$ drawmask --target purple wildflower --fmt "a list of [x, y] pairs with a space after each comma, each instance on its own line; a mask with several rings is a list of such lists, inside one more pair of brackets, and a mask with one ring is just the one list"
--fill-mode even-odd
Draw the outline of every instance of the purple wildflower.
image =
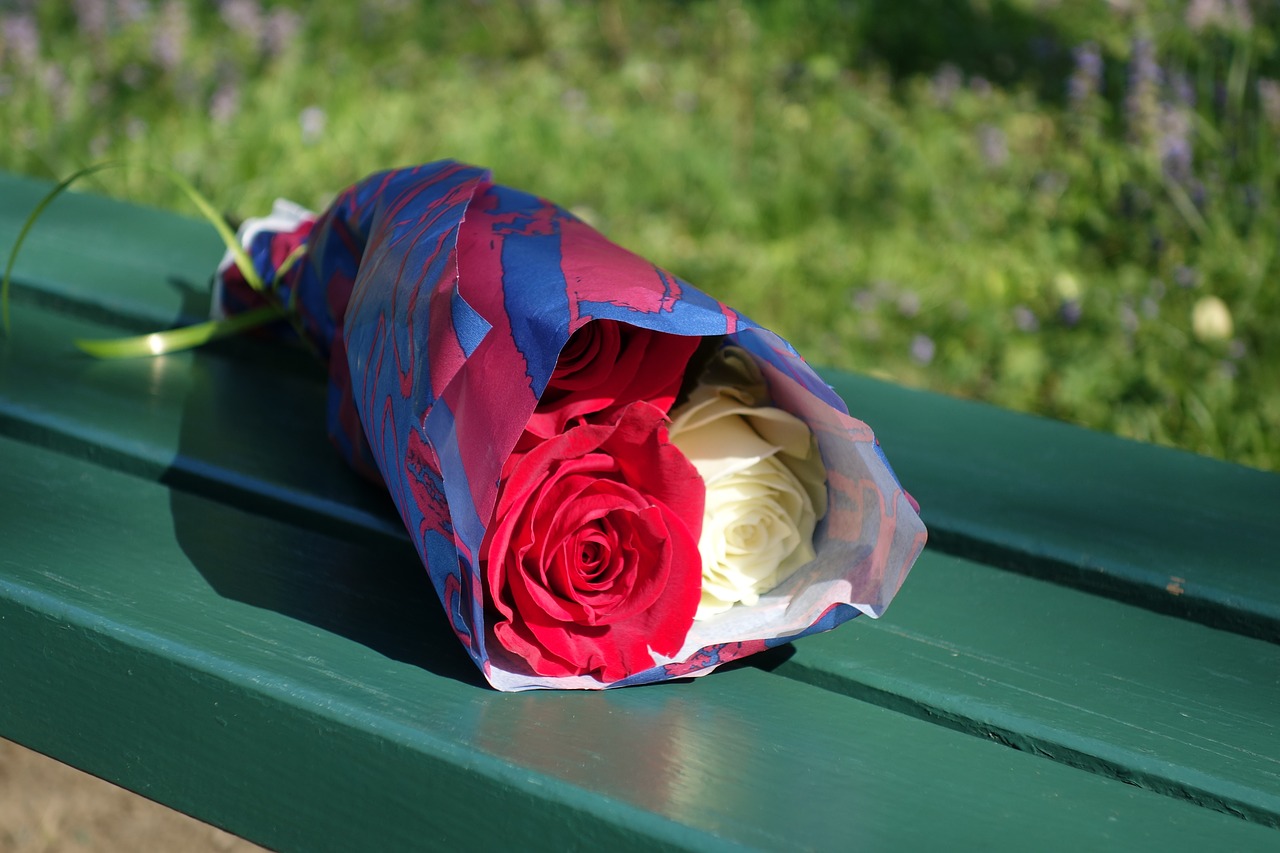
[[177, 0], [168, 0], [161, 9], [153, 37], [152, 46], [153, 55], [158, 65], [169, 72], [175, 71], [181, 64], [184, 57], [190, 24], [186, 6]]
[[935, 355], [936, 350], [936, 346], [933, 340], [925, 334], [918, 334], [913, 337], [910, 348], [911, 357], [917, 362], [924, 365], [930, 364]]
[[856, 291], [852, 296], [851, 300], [853, 307], [862, 312], [869, 312], [875, 310], [878, 304], [879, 300], [874, 291], [870, 289], [864, 288]]
[[1068, 93], [1070, 102], [1073, 108], [1080, 109], [1100, 92], [1103, 69], [1103, 60], [1101, 52], [1097, 44], [1093, 42], [1088, 42], [1074, 49], [1075, 68], [1068, 82]]
[[264, 46], [267, 53], [273, 56], [286, 52], [293, 42], [302, 24], [302, 18], [297, 12], [291, 9], [281, 7], [272, 10], [265, 22], [264, 35]]
[[989, 168], [999, 168], [1005, 165], [1009, 158], [1009, 152], [1005, 134], [1000, 128], [990, 125], [983, 125], [978, 128], [978, 139], [981, 156]]
[[1263, 114], [1273, 129], [1280, 129], [1280, 82], [1274, 79], [1260, 78], [1257, 83], [1257, 91]]
[[107, 33], [109, 11], [107, 5], [107, 0], [74, 0], [74, 11], [80, 30], [90, 42], [101, 42]]
[[1249, 32], [1253, 26], [1253, 17], [1247, 0], [1190, 0], [1185, 15], [1186, 23], [1191, 30], [1198, 34], [1208, 29], [1220, 29], [1228, 31]]
[[265, 34], [263, 13], [258, 0], [226, 0], [220, 4], [220, 15], [228, 28], [256, 44], [262, 44]]
[[1186, 183], [1193, 175], [1193, 153], [1190, 136], [1191, 130], [1190, 116], [1185, 109], [1166, 106], [1161, 111], [1159, 124], [1161, 131], [1159, 146], [1162, 168], [1165, 176], [1180, 183]]
[[909, 319], [917, 316], [921, 308], [921, 301], [918, 295], [912, 291], [906, 291], [900, 295], [897, 301], [898, 310], [902, 316]]
[[89, 142], [88, 149], [91, 157], [97, 160], [105, 158], [108, 152], [110, 144], [110, 139], [107, 134], [103, 133], [94, 136]]
[[115, 7], [118, 18], [125, 24], [137, 23], [146, 19], [150, 11], [150, 7], [147, 0], [115, 0]]
[[1184, 265], [1180, 265], [1173, 270], [1173, 279], [1176, 284], [1185, 289], [1194, 288], [1198, 283], [1198, 275], [1194, 268]]
[[49, 64], [42, 69], [42, 85], [49, 98], [56, 113], [64, 118], [67, 113], [71, 100], [73, 88], [65, 72], [57, 64]]
[[1138, 38], [1133, 41], [1125, 106], [1130, 137], [1137, 141], [1144, 141], [1153, 137], [1157, 117], [1157, 97], [1161, 76], [1161, 70], [1157, 62], [1153, 44], [1148, 38]]
[[1123, 330], [1127, 333], [1131, 334], [1138, 329], [1140, 322], [1139, 317], [1133, 306], [1127, 301], [1122, 301], [1118, 309], [1118, 319]]
[[1172, 102], [1177, 105], [1194, 111], [1196, 101], [1196, 93], [1190, 79], [1186, 73], [1181, 71], [1175, 71], [1168, 75], [1169, 90]]
[[1059, 316], [1064, 325], [1069, 327], [1073, 327], [1077, 325], [1082, 317], [1083, 312], [1081, 302], [1075, 298], [1063, 301], [1059, 310]]
[[1013, 310], [1013, 314], [1015, 326], [1021, 331], [1025, 333], [1033, 333], [1039, 331], [1039, 323], [1038, 319], [1032, 310], [1024, 305], [1017, 305]]
[[211, 119], [215, 124], [224, 125], [229, 124], [239, 109], [239, 91], [234, 82], [226, 81], [214, 93], [210, 101], [209, 111]]
[[4, 47], [4, 54], [13, 56], [16, 64], [21, 70], [30, 70], [37, 62], [40, 51], [40, 43], [39, 32], [34, 17], [28, 14], [8, 15], [0, 20], [0, 42]]
[[963, 77], [959, 68], [949, 63], [942, 66], [932, 78], [930, 86], [934, 99], [941, 106], [950, 107], [955, 94], [963, 84]]

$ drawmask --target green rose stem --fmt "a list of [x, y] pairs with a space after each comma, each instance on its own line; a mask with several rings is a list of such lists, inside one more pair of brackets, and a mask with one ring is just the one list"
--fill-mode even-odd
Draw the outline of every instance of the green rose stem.
[[[230, 252], [237, 267], [249, 285], [268, 299], [269, 304], [231, 317], [144, 335], [113, 339], [81, 339], [74, 342], [79, 349], [96, 358], [107, 359], [152, 356], [191, 348], [281, 319], [289, 319], [302, 340], [307, 341], [294, 307], [295, 291], [287, 305], [283, 304], [257, 273], [250, 259], [234, 233], [208, 200], [184, 177], [168, 167], [145, 163], [132, 164], [121, 161], [110, 161], [89, 166], [70, 175], [45, 195], [26, 219], [10, 252], [0, 287], [0, 326], [6, 336], [10, 334], [9, 294], [11, 274], [19, 252], [29, 232], [49, 205], [79, 179], [107, 169], [133, 165], [164, 175], [188, 196], [206, 220], [211, 223]], [[303, 255], [304, 247], [299, 245], [286, 259], [277, 271], [275, 281], [280, 281], [284, 273]]]

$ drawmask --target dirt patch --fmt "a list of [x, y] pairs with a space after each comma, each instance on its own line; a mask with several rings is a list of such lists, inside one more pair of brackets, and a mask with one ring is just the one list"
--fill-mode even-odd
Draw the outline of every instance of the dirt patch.
[[216, 828], [6, 740], [0, 739], [0, 853], [61, 853], [72, 851], [117, 851], [162, 850], [227, 853], [247, 853], [264, 849]]

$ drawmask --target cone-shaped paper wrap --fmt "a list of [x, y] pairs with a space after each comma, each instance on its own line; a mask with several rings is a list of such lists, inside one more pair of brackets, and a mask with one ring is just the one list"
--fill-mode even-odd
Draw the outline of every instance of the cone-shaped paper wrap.
[[[879, 617], [925, 543], [925, 529], [866, 425], [848, 415], [844, 404], [784, 340], [672, 275], [612, 243], [561, 207], [490, 181], [488, 172], [451, 161], [377, 174], [348, 189], [318, 218], [286, 203], [240, 231], [259, 273], [286, 299], [296, 298], [306, 331], [330, 362], [329, 430], [337, 447], [356, 469], [385, 483], [428, 571], [456, 635], [493, 685], [503, 691], [547, 687], [594, 688], [704, 674], [722, 663], [844, 622], [860, 612]], [[666, 419], [681, 382], [686, 391], [715, 345], [740, 347], [773, 406], [799, 418], [812, 433], [825, 473], [825, 501], [804, 501], [822, 515], [811, 537], [814, 558], [793, 569], [777, 586], [694, 621], [698, 582], [657, 547], [696, 555], [704, 490], [692, 466], [667, 439]], [[228, 259], [220, 269], [214, 311], [230, 314], [253, 306], [255, 298]], [[305, 258], [275, 283], [275, 269], [301, 240], [307, 244]], [[562, 352], [584, 366], [573, 377], [558, 361]], [[565, 560], [588, 568], [566, 580]]]

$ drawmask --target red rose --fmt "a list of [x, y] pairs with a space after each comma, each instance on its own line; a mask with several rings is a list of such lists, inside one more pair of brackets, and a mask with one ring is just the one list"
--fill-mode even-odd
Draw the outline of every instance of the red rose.
[[548, 438], [561, 433], [572, 418], [595, 415], [597, 420], [606, 421], [626, 404], [642, 400], [657, 406], [664, 413], [668, 412], [679, 391], [689, 361], [701, 341], [699, 337], [667, 334], [602, 318], [589, 322], [574, 332], [559, 355], [556, 367], [526, 429], [538, 437]]
[[667, 438], [663, 411], [639, 401], [624, 408], [611, 423], [578, 425], [508, 459], [503, 469], [497, 505], [481, 549], [481, 565], [495, 611], [494, 633], [499, 643], [540, 674], [552, 676], [590, 675], [609, 683], [654, 666], [653, 652], [670, 657], [682, 647], [700, 598], [701, 564], [698, 546], [706, 490], [696, 469]]

